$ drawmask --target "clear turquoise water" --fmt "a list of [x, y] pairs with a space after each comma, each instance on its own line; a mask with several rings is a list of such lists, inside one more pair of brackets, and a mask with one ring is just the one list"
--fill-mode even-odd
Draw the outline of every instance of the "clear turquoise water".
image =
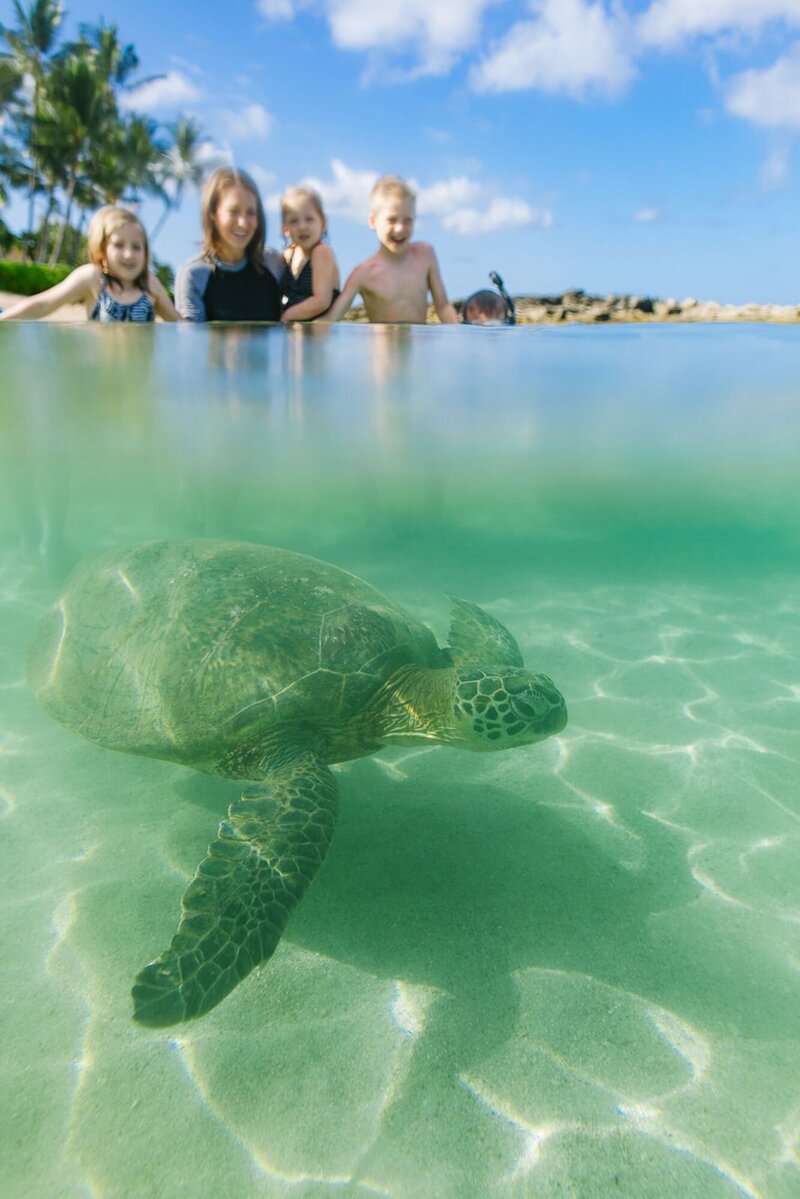
[[[0, 325], [0, 594], [0, 869], [2, 876], [0, 1187], [4, 1196], [127, 1199], [185, 1196], [575, 1197], [796, 1199], [800, 1192], [800, 341], [793, 327], [401, 329], [354, 326], [284, 330]], [[273, 959], [201, 1022], [163, 1033], [132, 1024], [129, 991], [133, 976], [172, 936], [181, 893], [236, 788], [176, 766], [97, 749], [48, 720], [26, 688], [23, 657], [34, 628], [76, 560], [103, 547], [184, 535], [256, 540], [315, 554], [361, 575], [446, 637], [448, 590], [483, 604], [514, 631], [530, 667], [550, 673], [567, 698], [571, 722], [560, 737], [515, 753], [474, 756], [443, 748], [388, 751], [340, 768], [343, 810], [332, 851]]]

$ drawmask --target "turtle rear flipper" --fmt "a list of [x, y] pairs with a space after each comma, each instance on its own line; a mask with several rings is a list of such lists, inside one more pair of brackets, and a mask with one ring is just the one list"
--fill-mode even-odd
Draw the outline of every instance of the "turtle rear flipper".
[[226, 996], [256, 965], [273, 955], [291, 911], [299, 901], [325, 857], [332, 838], [338, 806], [337, 786], [329, 769], [310, 754], [284, 764], [264, 785], [250, 790], [230, 806], [228, 815], [183, 897], [181, 923], [168, 949], [139, 973], [133, 986], [134, 1018], [147, 1026], [166, 1026], [204, 1014]]

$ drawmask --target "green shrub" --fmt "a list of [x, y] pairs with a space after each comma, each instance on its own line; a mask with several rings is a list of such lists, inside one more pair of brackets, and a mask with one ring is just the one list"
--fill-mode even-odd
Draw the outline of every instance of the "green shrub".
[[55, 285], [68, 276], [73, 268], [65, 265], [59, 265], [51, 268], [43, 265], [0, 260], [0, 290], [24, 296], [37, 294]]
[[172, 268], [169, 264], [154, 260], [151, 264], [151, 269], [170, 295], [174, 299], [175, 274]]
[[[0, 290], [23, 296], [35, 295], [55, 285], [69, 275], [74, 268], [66, 265], [60, 265], [51, 268], [43, 265], [0, 260]], [[174, 289], [175, 276], [171, 266], [160, 262], [153, 265], [154, 272], [171, 295]]]

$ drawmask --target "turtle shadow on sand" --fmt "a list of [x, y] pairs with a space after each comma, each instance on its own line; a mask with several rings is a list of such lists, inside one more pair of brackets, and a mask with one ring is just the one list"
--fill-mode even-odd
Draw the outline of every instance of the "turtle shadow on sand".
[[[512, 792], [490, 777], [480, 778], [482, 763], [464, 779], [473, 759], [436, 750], [417, 759], [403, 779], [377, 761], [353, 763], [339, 777], [344, 798], [331, 851], [313, 886], [291, 918], [285, 940], [374, 976], [437, 989], [449, 997], [441, 1016], [453, 1024], [447, 1041], [457, 1042], [468, 1066], [513, 1034], [518, 1012], [513, 973], [536, 967], [587, 976], [703, 1023], [739, 1028], [745, 1036], [768, 1039], [785, 1035], [788, 1021], [800, 1029], [800, 1014], [790, 1015], [785, 1002], [756, 971], [741, 971], [734, 946], [697, 944], [679, 964], [665, 948], [657, 926], [659, 915], [689, 908], [699, 900], [681, 836], [644, 816], [627, 819], [644, 841], [644, 866], [635, 871], [625, 867], [556, 808], [558, 783], [534, 762], [535, 749], [516, 758], [527, 785]], [[221, 813], [227, 800], [217, 781], [191, 775], [178, 787], [183, 802]]]
[[[296, 1045], [292, 1070], [335, 1074], [337, 1018], [328, 1013], [328, 961], [387, 982], [394, 981], [433, 992], [403, 1077], [381, 1117], [379, 1134], [358, 1167], [363, 1178], [396, 1155], [398, 1169], [440, 1160], [444, 1136], [455, 1161], [468, 1160], [470, 1170], [488, 1169], [477, 1147], [484, 1132], [465, 1079], [497, 1076], [497, 1065], [526, 1053], [528, 1029], [535, 1035], [527, 1005], [525, 971], [563, 971], [564, 994], [581, 995], [585, 979], [593, 980], [605, 1003], [666, 1010], [699, 1029], [726, 1034], [733, 1025], [755, 1041], [777, 1041], [800, 1022], [757, 970], [743, 972], [734, 947], [695, 944], [687, 961], [665, 951], [657, 917], [664, 912], [674, 921], [698, 899], [681, 836], [646, 818], [625, 818], [646, 840], [642, 869], [625, 869], [593, 836], [554, 808], [559, 782], [532, 750], [514, 757], [521, 773], [512, 790], [491, 777], [491, 760], [470, 770], [471, 758], [438, 750], [398, 763], [406, 778], [382, 768], [379, 760], [355, 762], [339, 777], [343, 796], [336, 838], [323, 868], [287, 927], [285, 941], [321, 958], [317, 996], [304, 996], [303, 1010], [310, 1023], [331, 1021], [331, 1058], [318, 1059], [303, 1039], [291, 1040], [297, 1017], [280, 981], [281, 1013], [276, 1013], [269, 963], [252, 983], [244, 1017], [244, 993], [207, 1043], [203, 1067], [225, 1097], [224, 1073], [211, 1047], [218, 1042], [225, 1056], [256, 1053], [259, 1066], [284, 1079], [286, 1045]], [[192, 776], [179, 785], [183, 804], [212, 807], [215, 781]], [[596, 1013], [588, 1012], [586, 1028], [577, 1021], [572, 1034], [578, 1045], [597, 1034]], [[243, 1017], [250, 1037], [264, 1037], [262, 1048], [239, 1049]]]

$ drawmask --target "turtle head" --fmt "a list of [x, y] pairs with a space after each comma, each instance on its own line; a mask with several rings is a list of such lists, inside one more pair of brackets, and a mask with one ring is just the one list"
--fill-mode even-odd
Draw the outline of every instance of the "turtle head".
[[460, 664], [455, 668], [454, 703], [454, 727], [448, 740], [459, 747], [479, 751], [507, 749], [540, 741], [563, 730], [567, 722], [567, 712], [564, 698], [548, 676], [531, 672], [523, 668], [504, 666], [494, 668]]

